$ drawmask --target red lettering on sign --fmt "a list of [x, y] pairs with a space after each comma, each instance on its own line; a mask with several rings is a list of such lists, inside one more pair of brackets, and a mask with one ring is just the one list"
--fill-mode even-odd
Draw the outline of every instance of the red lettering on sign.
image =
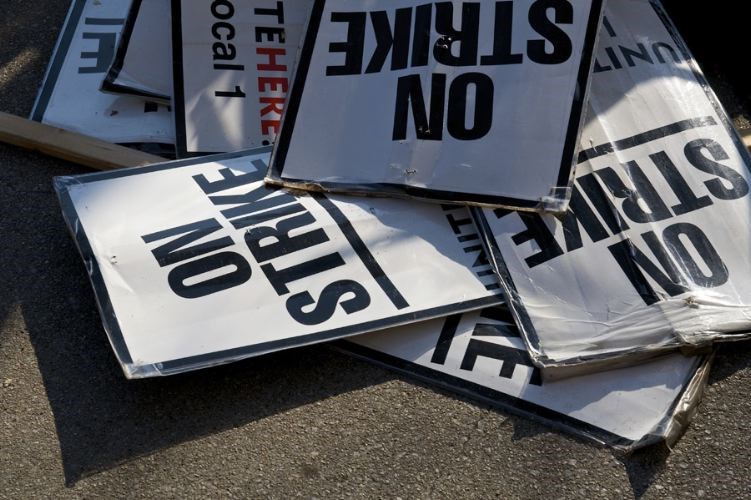
[[258, 88], [259, 92], [270, 91], [276, 91], [287, 92], [288, 86], [288, 78], [284, 77], [258, 77]]
[[287, 66], [283, 64], [279, 64], [277, 61], [277, 56], [286, 56], [286, 49], [282, 48], [260, 48], [259, 46], [256, 50], [257, 55], [268, 56], [268, 64], [258, 64], [257, 67], [258, 71], [287, 71]]
[[279, 120], [261, 120], [261, 126], [262, 132], [267, 135], [270, 135], [272, 130], [274, 135], [278, 134], [281, 121]]

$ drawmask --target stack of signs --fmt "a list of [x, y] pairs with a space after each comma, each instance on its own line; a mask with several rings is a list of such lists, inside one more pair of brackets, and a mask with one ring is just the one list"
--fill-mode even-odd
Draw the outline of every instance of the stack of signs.
[[748, 255], [751, 233], [738, 229], [748, 226], [751, 209], [749, 194], [749, 155], [678, 35], [657, 3], [644, 0], [611, 2], [601, 38], [589, 102], [589, 118], [583, 133], [571, 202], [566, 213], [558, 216], [485, 209], [475, 213], [532, 359], [549, 374], [565, 374], [628, 362], [679, 346], [700, 346], [715, 340], [748, 339], [751, 322], [751, 265]]
[[[326, 340], [354, 355], [611, 446], [629, 450], [679, 437], [696, 408], [713, 356], [697, 351], [688, 357], [667, 350], [744, 337], [749, 325], [749, 263], [743, 257], [751, 236], [733, 229], [748, 216], [749, 158], [688, 52], [656, 0], [610, 0], [604, 13], [601, 0], [531, 0], [425, 3], [397, 0], [385, 6], [364, 0], [212, 0], [204, 5], [182, 0], [135, 0], [130, 7], [91, 0], [74, 0], [34, 112], [35, 118], [117, 142], [170, 142], [181, 156], [225, 153], [131, 169], [55, 179], [64, 215], [88, 268], [107, 333], [127, 378], [137, 378], [178, 373]], [[324, 194], [324, 190], [463, 203], [438, 205], [406, 200]], [[155, 117], [175, 129], [177, 138], [155, 132]], [[287, 191], [263, 182], [313, 191]]]

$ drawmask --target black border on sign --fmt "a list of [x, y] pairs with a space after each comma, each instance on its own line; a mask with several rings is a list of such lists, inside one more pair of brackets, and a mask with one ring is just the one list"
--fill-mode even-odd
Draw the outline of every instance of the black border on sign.
[[497, 293], [483, 298], [405, 313], [301, 336], [219, 351], [146, 365], [134, 365], [106, 286], [88, 238], [70, 196], [69, 187], [98, 181], [114, 179], [204, 163], [235, 158], [247, 155], [269, 153], [271, 146], [192, 159], [187, 159], [155, 164], [147, 166], [87, 174], [66, 178], [56, 178], [55, 187], [66, 223], [76, 242], [83, 259], [86, 264], [105, 328], [126, 375], [131, 375], [139, 370], [153, 366], [159, 374], [164, 375], [221, 364], [278, 350], [321, 342], [372, 331], [485, 307], [502, 303], [502, 293]]
[[664, 429], [675, 413], [677, 408], [695, 379], [701, 376], [700, 368], [711, 360], [711, 356], [697, 356], [694, 364], [683, 383], [683, 387], [672, 403], [669, 409], [652, 432], [637, 440], [627, 438], [560, 412], [503, 392], [428, 367], [390, 354], [343, 339], [331, 343], [334, 348], [358, 358], [392, 370], [416, 379], [485, 403], [495, 408], [538, 421], [554, 429], [559, 430], [619, 449], [630, 451], [652, 445], [666, 438], [666, 434], [654, 432], [660, 429]]
[[[76, 31], [79, 25], [87, 0], [73, 0], [59, 35], [48, 66], [34, 104], [29, 115], [30, 120], [42, 123], [50, 100], [57, 84], [63, 65], [67, 56]], [[164, 146], [164, 154], [171, 155], [174, 147], [171, 143], [153, 142], [127, 143], [136, 149], [149, 149], [150, 145]]]
[[[696, 81], [703, 89], [708, 100], [722, 123], [719, 123], [711, 116], [693, 118], [660, 127], [634, 136], [596, 146], [579, 152], [578, 162], [583, 163], [604, 154], [633, 147], [690, 129], [722, 125], [728, 133], [747, 169], [751, 172], [751, 155], [738, 134], [726, 112], [714, 93], [700, 68], [661, 5], [660, 0], [648, 0], [684, 59], [689, 65]], [[505, 263], [499, 246], [482, 210], [472, 208], [471, 213], [482, 239], [489, 258], [502, 284], [508, 306], [515, 318], [529, 351], [534, 353], [533, 359], [541, 367], [556, 367], [577, 366], [585, 363], [652, 351], [656, 352], [663, 349], [676, 347], [678, 343], [640, 348], [623, 349], [602, 355], [590, 355], [561, 360], [555, 360], [548, 357], [543, 351], [538, 333], [534, 327], [523, 300]]]
[[[311, 185], [328, 192], [345, 192], [349, 194], [384, 194], [397, 197], [420, 198], [444, 202], [459, 202], [478, 205], [489, 205], [528, 209], [542, 209], [541, 201], [503, 196], [474, 194], [410, 186], [393, 183], [378, 183], [358, 184], [282, 177], [286, 159], [294, 131], [297, 116], [305, 89], [305, 84], [317, 38], [326, 0], [315, 0], [288, 100], [280, 132], [275, 144], [266, 180], [273, 184], [311, 189]], [[577, 82], [568, 122], [568, 126], [556, 183], [551, 189], [568, 188], [573, 178], [573, 170], [576, 163], [575, 152], [580, 135], [584, 104], [588, 90], [591, 71], [603, 8], [603, 0], [592, 0], [577, 78]]]
[[178, 158], [193, 158], [217, 154], [217, 152], [199, 151], [188, 151], [187, 144], [187, 139], [185, 105], [184, 74], [182, 43], [182, 17], [181, 0], [171, 0], [171, 29], [172, 43], [173, 93], [172, 104], [176, 142], [176, 154]]
[[181, 21], [182, 17], [181, 0], [171, 0], [171, 26], [172, 48], [173, 96], [172, 105], [174, 121], [174, 126], [176, 141], [175, 145], [177, 158], [183, 158], [187, 156], [187, 146], [185, 120], [184, 93], [184, 82], [182, 54], [182, 36]]
[[105, 78], [101, 86], [101, 90], [113, 93], [130, 95], [167, 102], [170, 103], [170, 97], [130, 85], [127, 85], [117, 82], [117, 78], [122, 70], [129, 46], [130, 41], [138, 16], [142, 4], [142, 0], [132, 0], [131, 6], [128, 12], [121, 36], [113, 61]]
[[66, 57], [82, 15], [85, 6], [86, 0], [73, 0], [70, 7], [52, 55], [51, 59], [35, 102], [29, 117], [32, 121], [42, 122], [45, 113], [58, 79]]

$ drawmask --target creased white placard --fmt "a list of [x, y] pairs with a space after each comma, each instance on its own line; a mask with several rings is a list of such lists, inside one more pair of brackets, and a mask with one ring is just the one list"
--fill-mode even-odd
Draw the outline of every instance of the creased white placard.
[[746, 339], [751, 325], [751, 246], [749, 188], [749, 155], [698, 68], [657, 1], [625, 0], [608, 3], [589, 100], [589, 118], [583, 132], [576, 180], [568, 213], [561, 217], [484, 210], [479, 219], [534, 362], [545, 367], [566, 367], [629, 356], [641, 357], [681, 345], [701, 345], [714, 340]]

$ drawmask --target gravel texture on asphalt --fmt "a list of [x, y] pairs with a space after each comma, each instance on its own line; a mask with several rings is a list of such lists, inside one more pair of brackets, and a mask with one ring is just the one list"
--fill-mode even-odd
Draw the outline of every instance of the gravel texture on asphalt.
[[[751, 493], [749, 416], [751, 412], [751, 349], [748, 343], [722, 347], [696, 419], [672, 453], [657, 447], [626, 458], [545, 427], [357, 361], [322, 346], [292, 350], [218, 368], [165, 379], [126, 381], [117, 365], [101, 325], [85, 270], [64, 224], [50, 183], [53, 176], [85, 172], [84, 168], [0, 144], [0, 498], [179, 497], [387, 497], [391, 498], [542, 497], [578, 498], [667, 497], [748, 497]], [[66, 1], [0, 1], [0, 110], [26, 116], [30, 110], [68, 6]], [[728, 53], [742, 42], [743, 25], [737, 20], [726, 30], [722, 15], [669, 2], [737, 125], [748, 126], [749, 88]]]

